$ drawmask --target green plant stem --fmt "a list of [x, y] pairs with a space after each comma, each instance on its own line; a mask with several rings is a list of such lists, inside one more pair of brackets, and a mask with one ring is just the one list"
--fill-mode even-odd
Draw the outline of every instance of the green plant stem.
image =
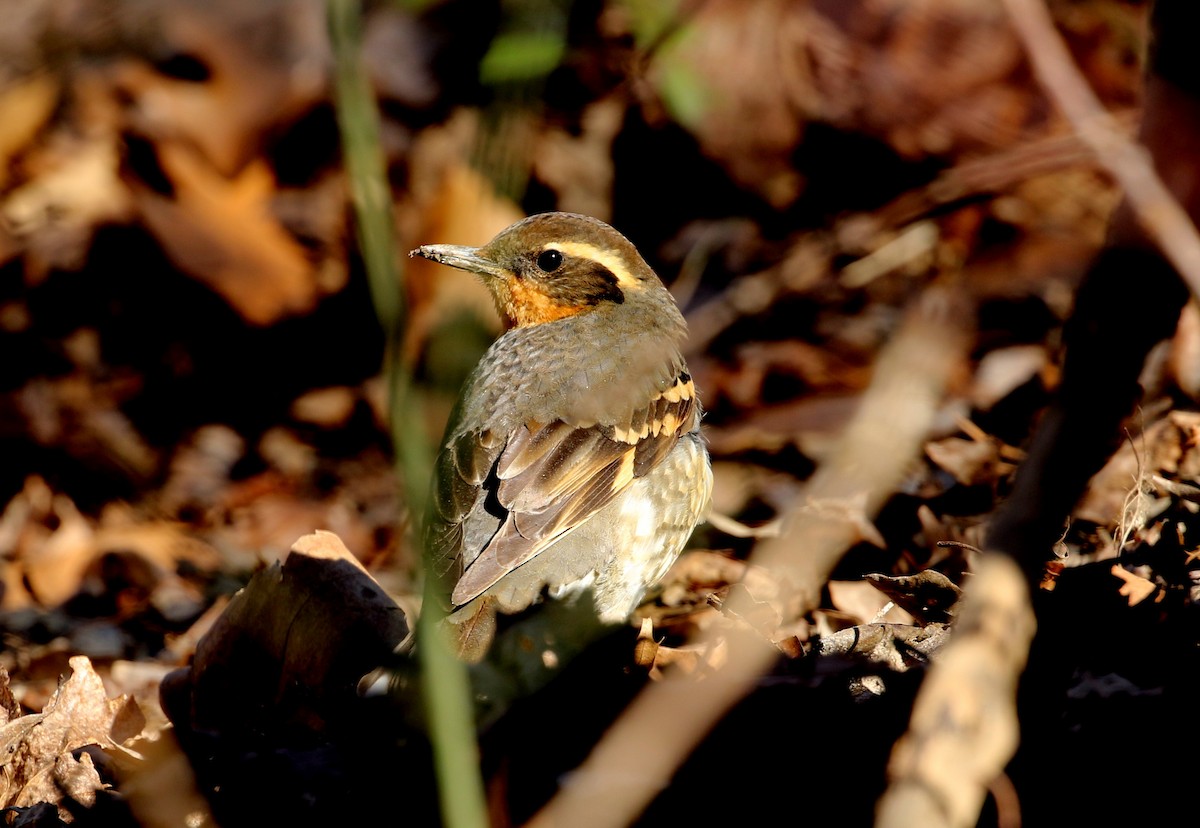
[[[423, 418], [411, 377], [398, 356], [398, 336], [404, 317], [403, 287], [394, 237], [391, 198], [379, 133], [379, 112], [359, 55], [361, 25], [359, 0], [328, 0], [328, 18], [335, 63], [335, 99], [349, 187], [355, 214], [357, 236], [377, 317], [386, 335], [387, 349], [385, 373], [389, 390], [389, 413], [398, 474], [406, 502], [414, 518], [424, 514], [426, 485], [432, 468], [431, 452], [421, 426]], [[434, 578], [425, 577], [427, 600], [423, 602], [423, 616], [417, 626], [422, 691], [433, 752], [443, 819], [447, 828], [485, 828], [488, 824], [486, 804], [480, 774], [470, 684], [465, 666], [454, 657], [438, 632], [438, 602], [430, 595]]]

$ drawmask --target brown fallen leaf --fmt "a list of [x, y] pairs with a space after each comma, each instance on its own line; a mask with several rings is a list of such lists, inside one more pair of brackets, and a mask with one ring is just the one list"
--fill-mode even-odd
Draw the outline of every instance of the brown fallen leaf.
[[116, 580], [137, 595], [136, 600], [147, 600], [167, 618], [183, 619], [197, 614], [203, 607], [202, 596], [176, 572], [183, 561], [201, 570], [214, 571], [223, 562], [214, 548], [188, 534], [181, 523], [146, 518], [118, 502], [106, 507], [97, 521], [85, 516], [67, 496], [53, 492], [41, 478], [31, 477], [23, 490], [7, 506], [0, 520], [0, 540], [9, 553], [0, 567], [6, 587], [2, 607], [12, 609], [35, 603], [47, 608], [58, 607], [81, 592], [101, 594]]
[[217, 292], [252, 325], [267, 325], [287, 316], [312, 310], [318, 298], [318, 278], [300, 243], [287, 232], [272, 212], [270, 202], [275, 193], [275, 180], [265, 161], [257, 158], [228, 179], [193, 150], [181, 143], [165, 140], [155, 145], [162, 170], [173, 186], [174, 198], [166, 197], [137, 182], [131, 187], [140, 215], [173, 261], [182, 269]]
[[[446, 126], [427, 131], [414, 145], [410, 165], [414, 173], [411, 200], [398, 207], [403, 247], [409, 249], [428, 242], [478, 246], [487, 243], [495, 234], [524, 216], [516, 204], [498, 194], [489, 179], [465, 160], [476, 137], [477, 123], [470, 113], [460, 111]], [[402, 349], [407, 359], [415, 358], [437, 327], [464, 313], [494, 334], [502, 329], [491, 295], [475, 275], [439, 265], [419, 257], [406, 260], [405, 286], [408, 293], [409, 312]]]
[[139, 60], [127, 59], [113, 71], [114, 96], [129, 103], [127, 116], [134, 130], [155, 140], [169, 138], [198, 148], [206, 161], [222, 175], [233, 175], [260, 149], [268, 134], [284, 127], [320, 100], [326, 92], [328, 47], [320, 5], [297, 0], [246, 4], [233, 2], [167, 3], [159, 14], [143, 10], [144, 37], [151, 38], [160, 54], [180, 56], [191, 63], [192, 77], [162, 71]]
[[898, 624], [913, 624], [913, 619], [905, 606], [888, 595], [875, 588], [868, 575], [864, 581], [852, 581], [830, 580], [827, 585], [833, 607], [848, 618], [853, 619], [851, 624], [858, 625], [884, 622]]
[[1119, 588], [1119, 594], [1125, 597], [1131, 607], [1148, 598], [1156, 592], [1158, 588], [1155, 584], [1147, 579], [1125, 569], [1118, 564], [1114, 564], [1110, 569], [1111, 574], [1123, 582]]
[[869, 574], [865, 576], [866, 582], [910, 613], [923, 624], [932, 623], [948, 623], [955, 614], [957, 603], [963, 591], [944, 574], [934, 569], [927, 569], [910, 576], [887, 576], [879, 574]]
[[74, 503], [64, 495], [56, 494], [53, 498], [52, 511], [40, 519], [57, 521], [57, 526], [41, 543], [33, 542], [18, 551], [19, 557], [13, 564], [19, 566], [33, 598], [42, 606], [51, 607], [60, 605], [78, 592], [85, 572], [95, 556], [95, 530], [91, 522], [79, 512]]
[[993, 484], [1004, 475], [1011, 472], [1014, 467], [1010, 464], [1001, 464], [997, 446], [989, 441], [982, 442], [958, 437], [948, 437], [943, 439], [929, 442], [925, 447], [926, 456], [937, 466], [950, 474], [960, 483], [967, 486], [986, 484]]
[[59, 79], [53, 74], [46, 72], [39, 72], [6, 85], [0, 92], [0, 122], [6, 126], [0, 133], [0, 187], [7, 182], [13, 156], [25, 149], [49, 118], [58, 103], [61, 91]]
[[264, 728], [270, 723], [299, 726], [319, 731], [340, 705], [355, 697], [359, 680], [386, 661], [409, 633], [406, 615], [332, 532], [320, 531], [297, 540], [284, 560], [259, 571], [233, 599], [198, 644], [192, 665], [167, 676], [162, 683], [163, 707], [179, 730], [209, 729], [215, 732], [235, 732], [247, 727]]
[[42, 803], [57, 804], [63, 819], [70, 819], [69, 813], [61, 804], [67, 796], [86, 805], [93, 804], [96, 792], [105, 789], [88, 752], [79, 749], [94, 745], [103, 750], [116, 749], [140, 734], [146, 720], [135, 702], [126, 696], [108, 699], [102, 680], [86, 657], [76, 656], [68, 661], [73, 673], [56, 691], [40, 713], [27, 714], [11, 721], [0, 729], [0, 802], [3, 807], [26, 807]]

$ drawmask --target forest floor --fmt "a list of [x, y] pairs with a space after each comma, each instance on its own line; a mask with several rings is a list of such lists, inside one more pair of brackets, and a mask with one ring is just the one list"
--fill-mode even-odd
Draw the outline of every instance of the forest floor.
[[[481, 244], [522, 215], [556, 208], [601, 217], [630, 237], [670, 288], [689, 322], [688, 364], [706, 411], [704, 425], [716, 479], [714, 514], [636, 617], [561, 666], [520, 651], [475, 677], [491, 700], [480, 725], [481, 762], [494, 825], [522, 824], [543, 805], [637, 693], [669, 671], [712, 680], [720, 665], [687, 642], [725, 620], [729, 592], [764, 576], [748, 559], [832, 454], [878, 375], [879, 360], [923, 295], [950, 290], [960, 310], [944, 322], [962, 342], [919, 452], [872, 515], [852, 499], [836, 504], [859, 528], [810, 613], [778, 637], [778, 661], [690, 755], [638, 824], [755, 823], [783, 814], [816, 824], [868, 825], [927, 666], [953, 628], [954, 600], [978, 563], [983, 534], [1059, 381], [1063, 325], [1120, 195], [1040, 91], [1000, 5], [990, 2], [535, 3], [529, 20], [505, 3], [371, 3], [362, 20], [362, 59], [378, 101], [406, 318], [396, 358], [415, 378], [422, 418], [393, 431], [385, 375], [386, 341], [360, 252], [339, 134], [333, 50], [320, 0], [64, 3], [27, 0], [0, 36], [0, 712], [0, 802], [11, 825], [438, 823], [433, 767], [405, 644], [421, 602], [412, 522], [397, 471], [394, 433], [435, 444], [462, 379], [501, 328], [490, 299], [472, 276], [402, 255], [422, 243]], [[1191, 799], [1186, 759], [1196, 748], [1200, 581], [1200, 312], [1191, 304], [1142, 372], [1145, 395], [1120, 447], [1063, 525], [1054, 579], [1034, 596], [1040, 628], [1019, 690], [1020, 744], [1007, 772], [989, 783], [981, 825], [1163, 822]], [[1049, 4], [1082, 72], [1121, 125], [1137, 124], [1146, 2], [1057, 0]], [[652, 621], [658, 655], [638, 649], [641, 620]]]

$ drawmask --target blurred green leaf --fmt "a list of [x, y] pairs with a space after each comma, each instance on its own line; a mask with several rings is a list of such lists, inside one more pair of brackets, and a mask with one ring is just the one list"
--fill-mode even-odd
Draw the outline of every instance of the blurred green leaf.
[[647, 48], [679, 23], [679, 0], [625, 0], [624, 5], [629, 14], [630, 25], [636, 44], [641, 48]]
[[544, 77], [560, 64], [567, 47], [562, 35], [555, 32], [511, 32], [498, 35], [493, 41], [480, 66], [481, 81], [488, 85], [531, 80]]
[[691, 67], [679, 61], [667, 60], [664, 64], [660, 92], [664, 105], [674, 120], [688, 128], [696, 128], [703, 119], [711, 104], [712, 92], [704, 82]]
[[673, 119], [685, 127], [692, 128], [697, 127], [710, 107], [712, 91], [703, 81], [692, 66], [679, 57], [681, 46], [691, 35], [693, 30], [687, 17], [681, 14], [679, 0], [625, 0], [624, 5], [629, 14], [630, 26], [638, 49], [648, 53], [658, 69], [661, 80], [658, 89], [664, 105]]

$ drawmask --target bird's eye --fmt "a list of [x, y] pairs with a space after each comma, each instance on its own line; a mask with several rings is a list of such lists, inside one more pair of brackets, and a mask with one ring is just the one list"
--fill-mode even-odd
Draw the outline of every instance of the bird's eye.
[[563, 262], [563, 254], [557, 250], [549, 249], [539, 253], [536, 262], [538, 267], [543, 271], [548, 273], [553, 271], [560, 267]]

